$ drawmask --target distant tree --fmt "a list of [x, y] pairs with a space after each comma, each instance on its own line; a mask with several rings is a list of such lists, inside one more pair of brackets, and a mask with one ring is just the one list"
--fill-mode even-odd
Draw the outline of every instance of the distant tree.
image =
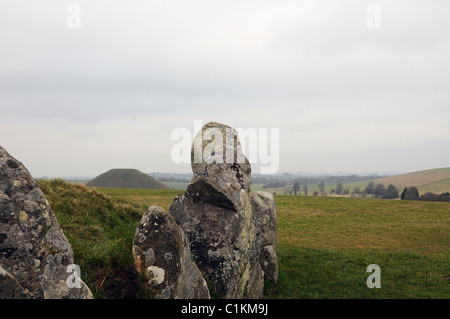
[[384, 185], [380, 183], [378, 184], [377, 184], [373, 191], [373, 195], [374, 194], [378, 197], [384, 196], [383, 195], [386, 189]]
[[344, 191], [345, 196], [346, 195], [350, 194], [350, 191], [348, 187], [346, 187]]
[[383, 194], [382, 197], [384, 199], [394, 199], [399, 197], [399, 193], [397, 187], [393, 186], [395, 185], [390, 184], [386, 189]]
[[306, 182], [303, 186], [303, 190], [306, 196], [307, 194], [308, 196], [308, 186]]
[[408, 189], [409, 188], [405, 187], [400, 196], [400, 199], [403, 200], [405, 199], [405, 196]]
[[431, 192], [426, 192], [425, 194], [421, 195], [419, 200], [422, 201], [437, 201], [439, 197], [440, 196]]
[[420, 196], [419, 197], [419, 193], [416, 187], [406, 187], [403, 191], [400, 197], [403, 200], [419, 200]]
[[340, 195], [344, 193], [344, 187], [342, 183], [338, 183], [336, 186], [336, 192], [339, 196]]
[[318, 187], [322, 195], [325, 193], [325, 184], [323, 180], [318, 184]]
[[297, 193], [300, 189], [300, 183], [296, 180], [293, 185], [292, 190], [294, 193], [294, 195], [297, 195]]
[[319, 192], [315, 191], [314, 191], [313, 195], [316, 196], [320, 195], [319, 194]]
[[450, 202], [450, 193], [448, 192], [444, 193], [443, 193], [438, 196], [438, 201], [449, 202]]
[[375, 184], [372, 180], [366, 187], [364, 191], [367, 194], [373, 194], [375, 189]]
[[361, 194], [361, 190], [360, 187], [355, 187], [353, 193], [357, 194]]

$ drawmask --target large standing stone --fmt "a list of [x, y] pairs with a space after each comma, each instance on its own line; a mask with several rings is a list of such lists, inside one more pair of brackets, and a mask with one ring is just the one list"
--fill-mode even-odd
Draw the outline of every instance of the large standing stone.
[[192, 167], [194, 175], [185, 193], [175, 198], [169, 210], [188, 237], [191, 253], [199, 268], [213, 285], [217, 296], [225, 298], [259, 298], [262, 294], [265, 279], [277, 282], [278, 264], [276, 254], [276, 209], [274, 199], [270, 194], [251, 191], [251, 168], [249, 162], [242, 153], [237, 133], [234, 129], [220, 123], [210, 122], [204, 126], [195, 138], [191, 154]]
[[43, 298], [47, 299], [62, 298], [93, 298], [90, 290], [73, 271], [73, 251], [67, 239], [64, 235], [49, 205], [42, 192], [25, 167], [18, 161], [12, 157], [0, 145], [0, 298]]
[[133, 243], [133, 255], [135, 262], [135, 266], [138, 272], [147, 276], [150, 288], [156, 298], [172, 299], [176, 298], [183, 299], [191, 299], [195, 298], [204, 299], [209, 298], [209, 291], [207, 285], [198, 268], [192, 260], [188, 244], [184, 234], [171, 215], [161, 208], [157, 206], [151, 206], [141, 219], [136, 231]]

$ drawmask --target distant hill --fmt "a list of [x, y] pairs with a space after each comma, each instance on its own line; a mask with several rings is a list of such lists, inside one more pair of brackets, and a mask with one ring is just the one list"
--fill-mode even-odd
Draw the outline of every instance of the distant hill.
[[440, 168], [438, 169], [432, 169], [398, 175], [383, 178], [375, 180], [376, 183], [381, 183], [385, 185], [393, 184], [401, 190], [405, 187], [416, 186], [421, 194], [429, 191], [436, 193], [440, 193], [450, 191], [450, 168]]
[[135, 169], [112, 169], [87, 182], [85, 186], [92, 187], [99, 187], [122, 188], [161, 189], [169, 189], [169, 187], [163, 183], [146, 174]]

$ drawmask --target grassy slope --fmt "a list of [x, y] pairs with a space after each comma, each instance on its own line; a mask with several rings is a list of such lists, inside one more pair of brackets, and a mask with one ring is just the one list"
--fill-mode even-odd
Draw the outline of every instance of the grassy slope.
[[111, 198], [102, 193], [87, 188], [83, 185], [70, 184], [62, 180], [53, 180], [51, 181], [38, 181], [60, 224], [73, 249], [75, 262], [81, 269], [81, 276], [90, 288], [96, 298], [134, 298], [146, 296], [146, 292], [140, 288], [141, 279], [134, 270], [133, 259], [131, 253], [131, 245], [138, 222], [146, 207], [142, 205]]
[[450, 192], [450, 178], [428, 184], [418, 187], [419, 193], [423, 194], [427, 192], [432, 192], [438, 194], [440, 194], [446, 192]]

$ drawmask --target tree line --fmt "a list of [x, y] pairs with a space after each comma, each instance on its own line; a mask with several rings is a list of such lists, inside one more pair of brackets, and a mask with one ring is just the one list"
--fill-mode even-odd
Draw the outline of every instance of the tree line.
[[[425, 194], [421, 195], [416, 187], [405, 187], [401, 194], [399, 194], [399, 190], [395, 185], [391, 184], [386, 187], [381, 183], [376, 184], [371, 180], [363, 190], [359, 187], [355, 187], [351, 194], [348, 187], [344, 187], [344, 184], [340, 182], [336, 184], [336, 187], [331, 190], [331, 194], [344, 195], [352, 194], [352, 196], [357, 194], [364, 198], [368, 195], [372, 195], [376, 198], [389, 199], [395, 199], [400, 197], [401, 200], [409, 200], [432, 201], [450, 202], [450, 192], [444, 192], [440, 194], [436, 194], [431, 192], [426, 192]], [[310, 186], [317, 186], [318, 190], [314, 190], [312, 194], [315, 195], [328, 195], [325, 191], [325, 182], [322, 180], [315, 185], [310, 185], [307, 183], [301, 184], [299, 180], [295, 180], [292, 187], [288, 192], [290, 194], [294, 193], [295, 195], [302, 190], [306, 196], [311, 190]]]
[[371, 181], [366, 187], [364, 190], [365, 195], [366, 194], [371, 194], [375, 195], [376, 198], [389, 199], [394, 199], [399, 197], [399, 191], [397, 187], [392, 184], [388, 185], [386, 188], [383, 184], [379, 183], [375, 185], [375, 183]]
[[[359, 194], [363, 197], [366, 197], [368, 194], [373, 195], [377, 198], [388, 199], [394, 199], [399, 197], [399, 191], [397, 187], [391, 184], [387, 187], [380, 183], [376, 185], [372, 180], [362, 191], [360, 187], [355, 187], [352, 194]], [[297, 179], [293, 185], [291, 190], [289, 193], [293, 192], [295, 196], [302, 188], [305, 195], [308, 195], [309, 187], [308, 183], [301, 185]], [[350, 194], [350, 191], [348, 187], [344, 187], [344, 183], [338, 182], [335, 188], [331, 190], [331, 194], [344, 195]], [[318, 191], [317, 190], [313, 192], [313, 195], [320, 195], [318, 194], [326, 195], [325, 190], [325, 183], [322, 179], [317, 185]]]
[[415, 187], [405, 187], [400, 197], [403, 200], [410, 200], [429, 201], [433, 201], [450, 202], [450, 193], [448, 192], [444, 192], [440, 194], [436, 194], [431, 192], [427, 192], [423, 195], [419, 195], [418, 189]]
[[333, 175], [325, 176], [298, 176], [285, 173], [284, 175], [271, 176], [263, 175], [258, 175], [252, 176], [252, 184], [263, 184], [263, 188], [275, 188], [282, 187], [295, 184], [296, 182], [300, 185], [317, 185], [321, 183], [328, 184], [344, 183], [357, 182], [385, 177], [380, 175], [381, 176], [370, 175], [366, 176], [352, 175], [337, 176]]

